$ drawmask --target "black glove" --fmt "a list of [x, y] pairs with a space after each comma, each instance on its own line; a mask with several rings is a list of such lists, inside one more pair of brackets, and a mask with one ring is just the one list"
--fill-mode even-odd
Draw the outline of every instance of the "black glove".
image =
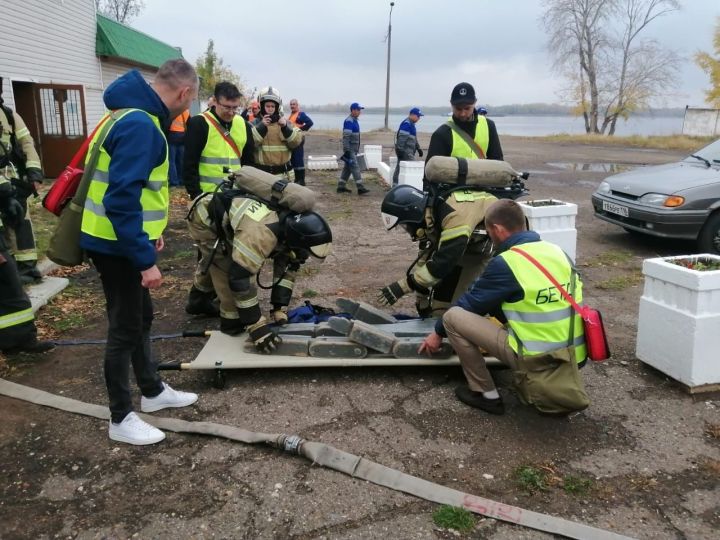
[[31, 195], [36, 193], [35, 187], [33, 183], [28, 179], [23, 180], [19, 179], [13, 179], [12, 182], [15, 192], [15, 197], [18, 199], [25, 200]]
[[42, 183], [44, 176], [41, 170], [37, 168], [28, 168], [26, 171], [26, 177], [29, 182], [35, 182]]
[[419, 157], [423, 157], [424, 153], [422, 149], [419, 147], [417, 148], [417, 152], [419, 156]]
[[282, 340], [278, 334], [266, 323], [263, 317], [262, 320], [249, 327], [249, 335], [255, 346], [258, 351], [265, 354], [273, 352], [282, 342]]
[[407, 279], [403, 278], [381, 289], [377, 297], [380, 304], [390, 306], [394, 305], [402, 296], [412, 291]]
[[9, 197], [0, 203], [2, 207], [0, 211], [2, 218], [6, 225], [10, 226], [12, 228], [18, 228], [22, 223], [25, 216], [25, 209], [19, 201], [13, 197]]

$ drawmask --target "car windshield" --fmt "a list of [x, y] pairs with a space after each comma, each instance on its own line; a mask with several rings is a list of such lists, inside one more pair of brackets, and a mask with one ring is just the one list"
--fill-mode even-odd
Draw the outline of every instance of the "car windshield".
[[[720, 160], [720, 140], [717, 140], [709, 145], [693, 153], [693, 155], [698, 156], [712, 162], [715, 160]], [[685, 159], [693, 159], [689, 157]]]

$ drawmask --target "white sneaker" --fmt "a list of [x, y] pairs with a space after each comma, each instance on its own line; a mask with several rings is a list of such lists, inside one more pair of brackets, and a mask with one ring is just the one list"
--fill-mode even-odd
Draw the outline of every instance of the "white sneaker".
[[120, 424], [116, 424], [110, 421], [109, 426], [109, 438], [113, 440], [135, 445], [147, 445], [157, 443], [165, 439], [165, 433], [144, 421], [132, 411], [123, 420]]
[[163, 382], [164, 389], [160, 394], [154, 397], [150, 398], [143, 396], [141, 398], [141, 411], [147, 413], [156, 411], [167, 408], [175, 408], [188, 406], [196, 402], [198, 398], [198, 394], [187, 392], [177, 391], [173, 389], [167, 384]]

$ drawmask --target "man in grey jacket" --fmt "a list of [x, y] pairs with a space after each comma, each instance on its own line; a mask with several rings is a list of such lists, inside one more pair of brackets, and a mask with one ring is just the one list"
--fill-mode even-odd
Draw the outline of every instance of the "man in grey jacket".
[[395, 150], [398, 161], [393, 176], [393, 185], [397, 185], [399, 174], [401, 161], [413, 161], [416, 151], [421, 158], [424, 154], [417, 140], [417, 133], [415, 125], [423, 114], [419, 108], [415, 107], [410, 110], [407, 118], [403, 120], [396, 134], [395, 141]]
[[360, 115], [363, 108], [359, 103], [353, 102], [350, 108], [350, 115], [345, 119], [343, 127], [343, 154], [341, 158], [344, 164], [338, 183], [337, 193], [351, 193], [351, 190], [345, 187], [351, 173], [356, 184], [358, 195], [362, 195], [370, 191], [364, 186], [357, 158], [360, 148], [360, 130], [359, 123], [357, 119]]

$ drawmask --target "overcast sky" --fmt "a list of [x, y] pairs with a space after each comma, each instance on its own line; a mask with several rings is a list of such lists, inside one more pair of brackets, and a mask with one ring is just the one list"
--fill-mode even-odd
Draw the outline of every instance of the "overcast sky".
[[[146, 9], [130, 25], [168, 43], [182, 48], [184, 56], [193, 63], [205, 51], [208, 39], [213, 38], [216, 51], [233, 70], [239, 74], [250, 89], [271, 84], [279, 88], [285, 101], [294, 96], [307, 105], [357, 101], [370, 106], [383, 106], [385, 101], [386, 46], [389, 0], [266, 0], [200, 3], [195, 0], [146, 0]], [[494, 105], [541, 102], [558, 103], [561, 82], [550, 69], [550, 60], [545, 47], [546, 36], [538, 21], [543, 12], [541, 0], [396, 0], [392, 15], [391, 106], [411, 105], [432, 106], [448, 104], [451, 87], [463, 80], [474, 83], [480, 104]], [[704, 104], [703, 93], [710, 81], [690, 58], [696, 50], [712, 51], [712, 31], [720, 11], [720, 0], [683, 0], [683, 9], [655, 21], [646, 33], [685, 57], [679, 91], [655, 105], [679, 107]]]

